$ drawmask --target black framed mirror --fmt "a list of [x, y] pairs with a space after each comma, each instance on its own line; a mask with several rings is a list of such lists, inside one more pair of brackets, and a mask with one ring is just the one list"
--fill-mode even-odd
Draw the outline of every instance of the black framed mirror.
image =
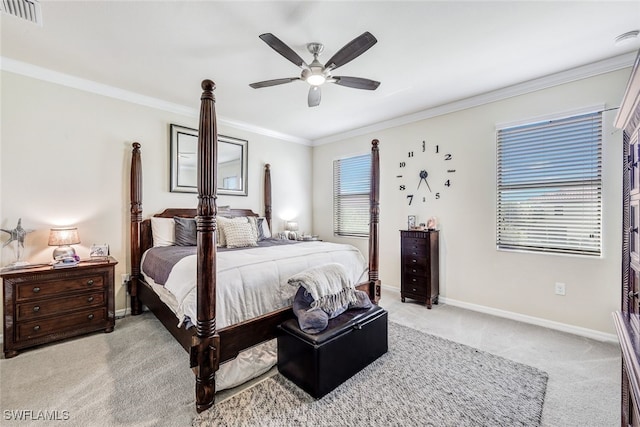
[[[170, 131], [171, 168], [170, 175], [170, 192], [176, 192], [197, 193], [197, 157], [198, 135], [197, 130], [177, 125], [171, 123]], [[221, 135], [218, 135], [217, 195], [236, 195], [247, 196], [247, 190], [248, 141]]]

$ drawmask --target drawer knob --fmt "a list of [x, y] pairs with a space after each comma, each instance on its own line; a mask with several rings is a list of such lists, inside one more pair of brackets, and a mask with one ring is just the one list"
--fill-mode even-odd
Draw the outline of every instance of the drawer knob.
[[90, 314], [86, 317], [90, 320], [92, 320], [94, 317], [94, 315], [92, 314]]
[[87, 302], [91, 302], [95, 299], [93, 298], [95, 297], [91, 296], [87, 298]]
[[34, 312], [38, 312], [40, 309], [40, 307], [38, 306], [34, 306], [33, 309]]
[[414, 282], [418, 281], [414, 278], [412, 278], [412, 281]]
[[38, 287], [34, 287], [33, 290], [34, 293], [36, 293], [40, 292], [41, 289]]
[[416, 259], [412, 259], [412, 262], [415, 263], [418, 261]]
[[417, 292], [417, 288], [413, 288], [411, 289], [415, 292]]
[[36, 332], [40, 330], [40, 326], [38, 325], [37, 325], [33, 327], [33, 330]]
[[418, 271], [416, 269], [412, 269], [412, 272], [415, 273]]
[[87, 281], [87, 285], [90, 286], [92, 286], [94, 284], [94, 280], [92, 279], [91, 279]]

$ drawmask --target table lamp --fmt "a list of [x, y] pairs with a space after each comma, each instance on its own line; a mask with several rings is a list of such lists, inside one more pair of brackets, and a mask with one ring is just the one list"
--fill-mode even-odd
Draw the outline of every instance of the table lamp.
[[49, 246], [58, 246], [53, 252], [53, 257], [55, 260], [66, 257], [75, 257], [76, 253], [74, 249], [70, 245], [76, 244], [80, 243], [78, 232], [76, 227], [63, 227], [59, 228], [51, 228], [48, 243]]

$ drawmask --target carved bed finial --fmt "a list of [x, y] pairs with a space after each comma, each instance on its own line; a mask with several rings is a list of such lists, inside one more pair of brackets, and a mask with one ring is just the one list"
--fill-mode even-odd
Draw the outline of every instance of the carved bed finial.
[[201, 86], [204, 91], [211, 91], [215, 90], [216, 86], [214, 82], [213, 81], [209, 79], [205, 79], [204, 81], [203, 79]]

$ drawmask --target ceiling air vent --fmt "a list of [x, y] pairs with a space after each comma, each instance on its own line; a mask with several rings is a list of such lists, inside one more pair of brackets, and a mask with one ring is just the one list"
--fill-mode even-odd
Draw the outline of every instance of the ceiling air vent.
[[0, 0], [0, 12], [15, 16], [36, 24], [42, 26], [41, 6], [38, 0]]

